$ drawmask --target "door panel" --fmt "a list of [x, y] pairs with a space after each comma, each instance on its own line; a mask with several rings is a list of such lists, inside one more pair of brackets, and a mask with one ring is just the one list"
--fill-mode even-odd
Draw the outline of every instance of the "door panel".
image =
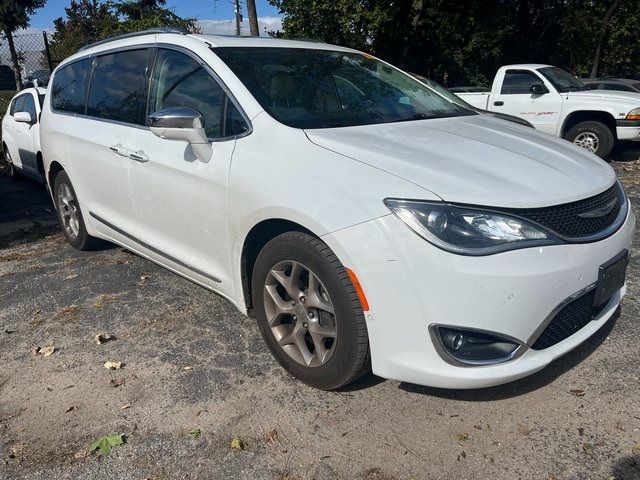
[[34, 97], [30, 92], [23, 96], [24, 100], [21, 105], [20, 111], [28, 112], [34, 122], [33, 124], [15, 122], [17, 135], [16, 135], [18, 155], [23, 170], [27, 173], [35, 176], [39, 176], [39, 172], [37, 166], [36, 135], [39, 135], [39, 126], [36, 107]]
[[547, 133], [555, 134], [560, 117], [563, 103], [561, 95], [554, 92], [542, 94], [532, 94], [530, 88], [534, 83], [546, 85], [544, 81], [533, 72], [525, 70], [508, 70], [505, 74], [501, 90], [492, 100], [493, 104], [489, 106], [490, 110], [513, 115], [528, 120], [536, 128]]
[[[198, 280], [223, 293], [232, 291], [229, 260], [229, 246], [227, 218], [227, 192], [228, 176], [235, 140], [217, 141], [213, 143], [213, 157], [206, 163], [198, 160], [191, 147], [185, 142], [162, 139], [145, 129], [140, 131], [132, 149], [149, 161], [134, 163], [132, 173], [132, 187], [141, 224], [140, 240], [173, 261], [174, 268], [190, 276], [196, 271]], [[194, 109], [203, 115], [208, 138], [224, 137], [225, 126], [223, 120], [227, 107], [227, 97], [215, 78], [193, 58], [181, 52], [159, 48], [152, 76], [148, 113], [168, 108], [185, 107]]]

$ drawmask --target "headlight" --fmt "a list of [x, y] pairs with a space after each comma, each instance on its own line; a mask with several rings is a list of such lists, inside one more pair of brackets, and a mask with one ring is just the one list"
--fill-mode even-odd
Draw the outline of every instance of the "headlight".
[[553, 234], [522, 219], [495, 212], [479, 210], [473, 208], [453, 206], [445, 203], [416, 201], [395, 199], [384, 199], [385, 203], [399, 219], [420, 236], [440, 248], [453, 253], [468, 255], [486, 255], [519, 248], [562, 243]]
[[640, 120], [640, 108], [635, 108], [628, 113], [625, 118], [627, 120]]

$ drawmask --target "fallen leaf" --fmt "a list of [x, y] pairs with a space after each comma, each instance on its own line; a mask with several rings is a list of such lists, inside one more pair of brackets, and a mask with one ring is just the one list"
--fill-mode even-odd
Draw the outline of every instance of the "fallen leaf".
[[577, 397], [581, 397], [585, 395], [585, 391], [580, 389], [573, 389], [569, 391], [571, 394]]
[[52, 345], [48, 345], [50, 346], [40, 347], [37, 346], [32, 349], [32, 354], [34, 355], [51, 356], [55, 351], [55, 347]]
[[201, 434], [201, 430], [197, 428], [189, 431], [188, 434], [189, 435], [194, 439], [198, 439], [199, 438]]
[[123, 364], [122, 362], [114, 362], [108, 361], [104, 363], [104, 367], [110, 370], [118, 370], [122, 368]]
[[465, 432], [463, 433], [458, 433], [457, 436], [458, 441], [465, 441], [469, 439], [469, 433]]
[[278, 434], [277, 430], [273, 429], [268, 433], [266, 437], [267, 441], [271, 443], [275, 443], [278, 439]]
[[90, 454], [97, 450], [100, 450], [100, 453], [105, 456], [108, 456], [112, 448], [116, 446], [124, 443], [123, 435], [111, 435], [109, 436], [105, 436], [97, 440], [90, 445], [88, 453]]
[[231, 440], [231, 441], [230, 445], [232, 449], [239, 450], [244, 450], [245, 446], [244, 442], [240, 439], [240, 438], [236, 437]]
[[185, 366], [183, 369], [183, 370], [188, 371], [192, 370], [193, 367], [189, 366]]
[[72, 412], [70, 411], [77, 410], [77, 407], [75, 405], [71, 405], [68, 409], [65, 410], [65, 413]]
[[119, 387], [125, 384], [125, 379], [123, 378], [119, 379], [111, 379], [110, 382], [110, 386], [114, 387], [115, 388]]
[[94, 337], [94, 342], [98, 345], [100, 345], [109, 341], [114, 340], [116, 339], [115, 335], [110, 333], [104, 332], [103, 332], [96, 334]]
[[588, 455], [592, 456], [594, 453], [594, 446], [592, 443], [586, 442], [582, 444], [582, 448], [584, 452]]
[[121, 408], [121, 410], [125, 410], [131, 407], [131, 404], [127, 404], [123, 405], [119, 408]]
[[79, 276], [76, 274], [71, 274], [64, 278], [64, 280], [71, 280], [76, 278]]
[[74, 458], [77, 459], [81, 459], [86, 457], [87, 456], [87, 452], [84, 450], [80, 450], [74, 454]]

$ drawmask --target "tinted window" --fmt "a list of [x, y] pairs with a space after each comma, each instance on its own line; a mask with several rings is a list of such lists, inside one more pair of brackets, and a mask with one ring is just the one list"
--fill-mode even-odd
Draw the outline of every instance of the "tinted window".
[[91, 66], [91, 59], [84, 59], [66, 66], [59, 70], [55, 75], [51, 89], [52, 105], [52, 109], [63, 111], [83, 114], [85, 110], [85, 106], [88, 78]]
[[197, 111], [204, 117], [207, 136], [211, 138], [219, 138], [223, 136], [222, 126], [223, 110], [226, 94], [217, 82], [201, 65], [188, 55], [176, 51], [161, 49], [158, 53], [153, 74], [153, 80], [149, 105], [149, 113], [155, 112], [166, 108], [185, 107], [191, 108]]
[[98, 57], [92, 78], [87, 108], [87, 115], [107, 119], [136, 124], [140, 123], [144, 108], [146, 71], [148, 60], [148, 49], [140, 49], [109, 54]]
[[239, 111], [227, 96], [227, 109], [225, 129], [222, 135], [226, 137], [233, 136], [242, 135], [248, 131], [248, 125]]
[[502, 85], [501, 94], [530, 94], [531, 85], [542, 83], [541, 79], [529, 72], [523, 71], [507, 71]]
[[631, 87], [621, 84], [611, 83], [607, 83], [603, 85], [606, 90], [627, 91], [634, 91]]
[[28, 112], [30, 114], [32, 121], [36, 120], [37, 116], [34, 98], [31, 94], [27, 94], [29, 95], [24, 95], [24, 103], [22, 107], [22, 111]]
[[24, 111], [22, 109], [24, 105], [25, 97], [25, 95], [21, 95], [13, 100], [10, 112], [11, 113], [9, 114], [13, 116], [16, 112]]

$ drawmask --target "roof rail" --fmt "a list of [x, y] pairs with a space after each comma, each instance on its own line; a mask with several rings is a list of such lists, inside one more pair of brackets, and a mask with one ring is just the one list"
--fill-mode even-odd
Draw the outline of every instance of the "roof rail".
[[131, 38], [144, 35], [153, 34], [158, 34], [169, 33], [180, 34], [185, 35], [189, 33], [187, 30], [180, 28], [166, 27], [161, 28], [154, 28], [142, 31], [113, 36], [108, 37], [102, 40], [91, 43], [84, 46], [77, 51], [80, 52], [95, 46], [101, 45], [110, 42], [123, 39]]

